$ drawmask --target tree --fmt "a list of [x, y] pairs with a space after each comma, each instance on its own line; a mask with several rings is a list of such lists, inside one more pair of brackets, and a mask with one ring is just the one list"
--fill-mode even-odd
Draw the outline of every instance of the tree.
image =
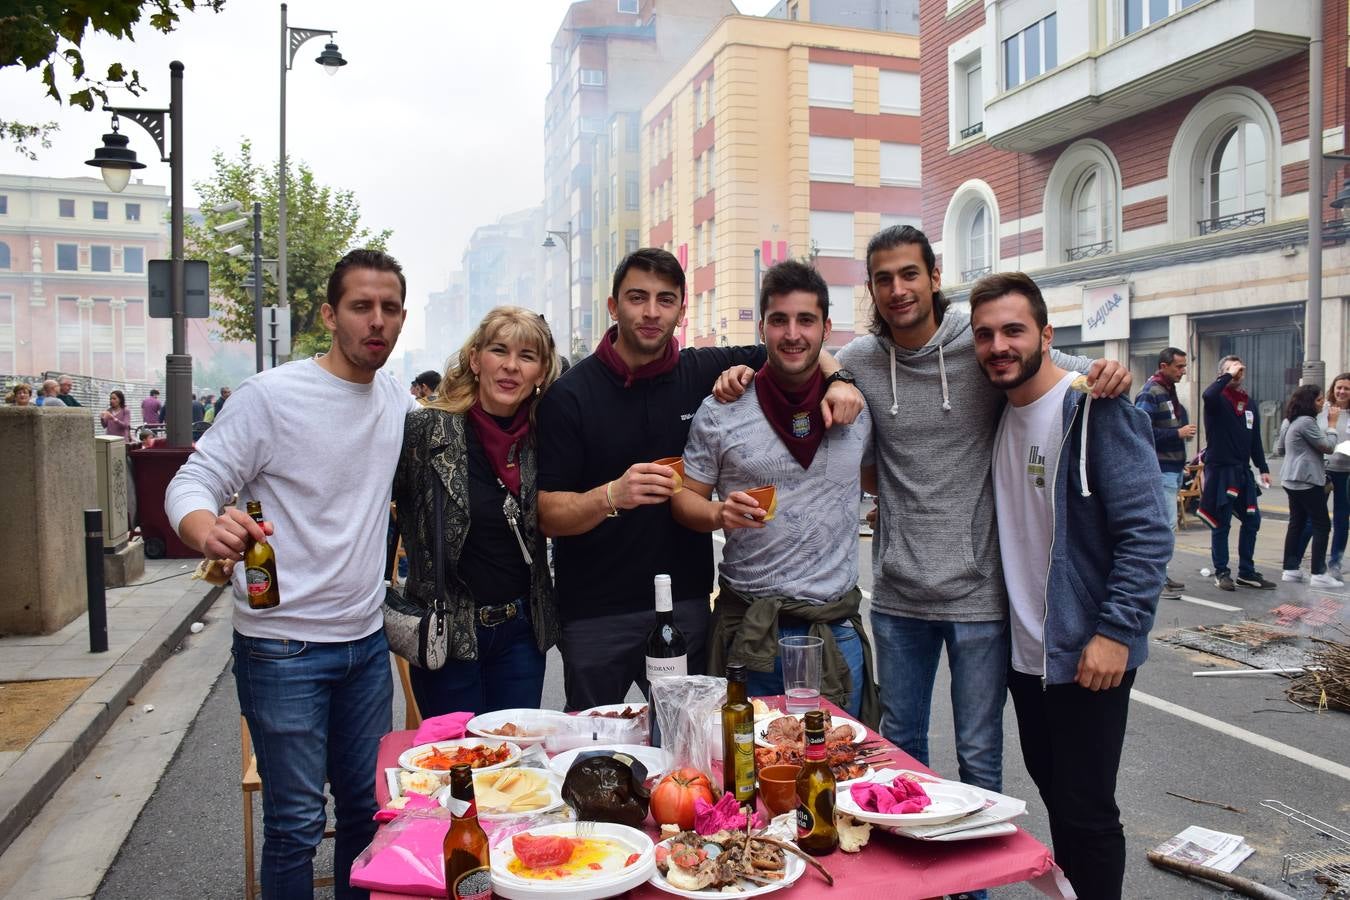
[[[60, 104], [63, 99], [61, 85], [67, 77], [70, 83], [65, 99], [71, 105], [92, 111], [96, 100], [102, 105], [108, 103], [108, 88], [115, 85], [138, 97], [143, 90], [137, 69], [128, 71], [121, 61], [108, 63], [102, 78], [92, 76], [80, 48], [87, 31], [99, 32], [117, 39], [135, 40], [131, 30], [148, 10], [150, 26], [161, 33], [173, 32], [180, 19], [179, 11], [191, 12], [202, 6], [218, 12], [226, 0], [71, 0], [63, 3], [31, 2], [24, 0], [0, 0], [0, 69], [21, 64], [27, 72], [40, 68], [47, 95]], [[50, 133], [58, 129], [55, 122], [29, 124], [0, 119], [0, 141], [12, 141], [20, 154], [36, 160], [36, 152], [28, 145], [33, 141], [48, 148]]]
[[[252, 275], [252, 228], [221, 236], [213, 227], [241, 217], [250, 217], [254, 199], [262, 203], [263, 257], [277, 257], [277, 174], [274, 166], [255, 163], [249, 141], [243, 141], [237, 158], [229, 158], [219, 150], [213, 157], [214, 178], [193, 185], [201, 200], [204, 219], [185, 222], [185, 238], [193, 256], [210, 262], [212, 296], [226, 300], [216, 319], [225, 340], [254, 340], [253, 294], [244, 284]], [[329, 276], [336, 261], [350, 249], [360, 246], [384, 250], [392, 232], [387, 229], [374, 234], [360, 225], [360, 207], [353, 193], [320, 185], [306, 164], [288, 159], [288, 272], [293, 355], [306, 355], [327, 350], [330, 338], [320, 318]], [[277, 286], [264, 277], [263, 305], [277, 304]], [[241, 211], [219, 214], [210, 210], [236, 200], [244, 207]], [[223, 252], [234, 243], [244, 244], [245, 253], [233, 258]]]

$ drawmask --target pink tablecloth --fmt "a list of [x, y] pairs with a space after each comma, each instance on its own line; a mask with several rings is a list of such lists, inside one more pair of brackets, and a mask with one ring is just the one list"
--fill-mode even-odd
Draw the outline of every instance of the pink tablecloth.
[[[1059, 874], [1048, 849], [1023, 829], [1009, 836], [948, 843], [922, 842], [873, 829], [868, 845], [858, 855], [837, 852], [820, 860], [836, 879], [832, 889], [811, 870], [789, 890], [793, 900], [847, 897], [851, 900], [920, 900], [982, 888], [1029, 881], [1050, 897], [1062, 897]], [[397, 757], [412, 744], [413, 731], [397, 731], [385, 736], [380, 745], [376, 794], [382, 808], [389, 799], [383, 769], [398, 766]], [[896, 747], [890, 754], [895, 767], [932, 772]], [[626, 895], [643, 900], [667, 900], [673, 896], [646, 884]], [[372, 900], [407, 900], [407, 895], [372, 892]], [[781, 707], [781, 698], [764, 698], [772, 706]], [[869, 739], [885, 741], [874, 732], [869, 732]]]

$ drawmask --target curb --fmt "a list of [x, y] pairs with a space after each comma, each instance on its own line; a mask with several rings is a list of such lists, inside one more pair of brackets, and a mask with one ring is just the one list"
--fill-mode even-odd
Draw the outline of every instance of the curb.
[[216, 601], [225, 588], [217, 586], [199, 596], [185, 596], [172, 606], [157, 623], [123, 654], [122, 660], [100, 677], [24, 750], [21, 756], [0, 777], [0, 854], [5, 851], [92, 750], [134, 696], [189, 633], [190, 626]]

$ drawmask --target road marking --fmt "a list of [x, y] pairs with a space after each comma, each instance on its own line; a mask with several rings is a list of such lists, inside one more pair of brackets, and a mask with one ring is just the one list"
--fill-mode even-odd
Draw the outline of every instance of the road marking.
[[1242, 608], [1188, 595], [1182, 595], [1178, 598], [1183, 601], [1224, 611], [1229, 612], [1241, 612]]
[[1326, 759], [1173, 703], [1137, 690], [1132, 690], [1130, 698], [1143, 704], [1237, 739], [1350, 782], [1350, 767]]

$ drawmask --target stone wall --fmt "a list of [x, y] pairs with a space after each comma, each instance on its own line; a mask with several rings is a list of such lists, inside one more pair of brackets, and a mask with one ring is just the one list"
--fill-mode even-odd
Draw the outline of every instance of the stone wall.
[[5, 548], [0, 569], [0, 634], [50, 634], [82, 614], [86, 605], [83, 510], [97, 507], [97, 486], [93, 442], [90, 438], [88, 409], [0, 407], [0, 477], [0, 546]]

